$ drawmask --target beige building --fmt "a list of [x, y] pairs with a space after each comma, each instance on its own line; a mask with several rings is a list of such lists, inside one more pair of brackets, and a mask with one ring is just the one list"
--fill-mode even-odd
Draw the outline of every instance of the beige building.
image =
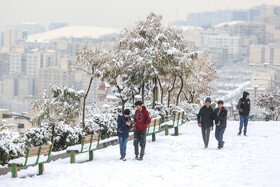
[[55, 85], [61, 88], [62, 88], [67, 85], [68, 85], [68, 71], [63, 70], [59, 67], [48, 67], [46, 68], [42, 68], [39, 70], [38, 87], [38, 94], [40, 94], [44, 92], [44, 90], [48, 89], [50, 85], [51, 84]]
[[271, 44], [267, 45], [254, 45], [250, 46], [250, 55], [249, 60], [250, 58], [250, 64], [265, 64], [280, 65], [280, 44]]
[[5, 109], [0, 109], [0, 127], [3, 126], [1, 127], [5, 126], [5, 129], [17, 132], [20, 134], [21, 138], [25, 137], [26, 129], [31, 128], [32, 126], [32, 124], [30, 122], [30, 118], [25, 116], [19, 115], [17, 115], [11, 114], [9, 110]]
[[3, 38], [4, 42], [3, 40], [4, 47], [10, 47], [16, 44], [18, 40], [22, 40], [23, 38], [23, 32], [19, 30], [15, 29], [10, 29], [12, 30], [8, 30], [4, 31], [3, 36]]
[[1, 94], [5, 96], [7, 98], [13, 99], [14, 98], [23, 99], [28, 96], [33, 95], [35, 95], [36, 89], [36, 80], [34, 79], [21, 76], [17, 76], [15, 77], [3, 77], [2, 80], [1, 88], [0, 90], [2, 91]]

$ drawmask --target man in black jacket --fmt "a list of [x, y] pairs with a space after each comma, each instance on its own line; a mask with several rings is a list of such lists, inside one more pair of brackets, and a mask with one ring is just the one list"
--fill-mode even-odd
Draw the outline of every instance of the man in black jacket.
[[218, 142], [218, 148], [219, 150], [224, 147], [223, 135], [225, 131], [227, 123], [227, 111], [223, 106], [223, 101], [218, 101], [218, 108], [215, 109], [214, 114], [215, 123], [216, 127], [215, 132], [215, 136]]
[[210, 106], [211, 104], [211, 100], [208, 96], [205, 101], [205, 105], [202, 107], [197, 115], [198, 126], [201, 127], [203, 140], [204, 141], [205, 149], [208, 148], [209, 139], [210, 131], [211, 130], [213, 130], [213, 122], [214, 118], [213, 111], [212, 107]]
[[247, 136], [247, 128], [249, 116], [250, 110], [250, 104], [249, 93], [245, 91], [243, 92], [243, 96], [239, 101], [237, 107], [238, 111], [239, 109], [240, 119], [240, 126], [239, 130], [238, 135], [241, 135], [242, 130], [243, 126], [244, 123], [244, 136]]

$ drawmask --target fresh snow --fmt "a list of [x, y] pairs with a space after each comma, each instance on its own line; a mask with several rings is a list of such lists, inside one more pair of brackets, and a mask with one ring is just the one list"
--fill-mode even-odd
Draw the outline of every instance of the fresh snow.
[[26, 42], [32, 42], [40, 40], [44, 41], [45, 40], [52, 40], [61, 38], [65, 37], [66, 38], [74, 37], [79, 38], [87, 37], [92, 38], [98, 38], [103, 35], [118, 33], [119, 33], [119, 29], [109, 28], [102, 27], [84, 26], [68, 26], [66, 27], [65, 27], [49, 31], [41, 33], [28, 36], [28, 41]]
[[[32, 167], [18, 172], [19, 178], [15, 179], [11, 179], [11, 173], [0, 177], [1, 186], [103, 186], [213, 186], [270, 186], [268, 187], [280, 186], [280, 164], [279, 160], [280, 146], [280, 122], [249, 122], [248, 131], [248, 137], [241, 136], [237, 136], [239, 122], [235, 121], [229, 121], [224, 137], [226, 147], [222, 150], [217, 150], [217, 143], [212, 130], [210, 140], [209, 149], [204, 150], [200, 129], [195, 122], [190, 122], [185, 124], [179, 128], [180, 136], [165, 136], [164, 132], [157, 134], [157, 138], [156, 142], [151, 142], [151, 136], [147, 137], [146, 153], [143, 161], [134, 161], [133, 146], [132, 141], [128, 141], [127, 154], [127, 162], [119, 161], [119, 145], [113, 146], [95, 152], [95, 157], [93, 161], [73, 164], [70, 164], [70, 158], [58, 160], [45, 165], [45, 173], [41, 176], [35, 175], [38, 171], [38, 167]], [[82, 154], [77, 156], [77, 162], [88, 160], [88, 154]], [[175, 133], [172, 128], [171, 133]]]

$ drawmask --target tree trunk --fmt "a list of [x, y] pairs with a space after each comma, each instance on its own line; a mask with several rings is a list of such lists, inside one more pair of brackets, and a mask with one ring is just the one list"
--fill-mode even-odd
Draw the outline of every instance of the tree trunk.
[[85, 110], [86, 100], [92, 84], [93, 78], [92, 76], [90, 79], [90, 80], [86, 94], [84, 95], [83, 108], [82, 124], [83, 130], [84, 132], [85, 124]]
[[134, 89], [133, 88], [131, 89], [132, 93], [132, 104], [133, 110], [135, 108], [134, 104], [135, 106], [135, 100]]
[[152, 108], [155, 109], [155, 104], [157, 100], [158, 102], [158, 89], [157, 82], [157, 78], [154, 78], [153, 80], [154, 84], [153, 93], [153, 104]]
[[[121, 97], [120, 98], [122, 102], [122, 113], [124, 113], [124, 109], [126, 101]], [[120, 95], [121, 95], [122, 90], [121, 89], [117, 83], [115, 85], [117, 88]]]
[[176, 104], [176, 106], [178, 106], [181, 92], [182, 92], [183, 86], [184, 85], [183, 78], [182, 76], [179, 77], [181, 81], [181, 86], [177, 95]]
[[161, 90], [161, 104], [163, 104], [163, 96], [164, 92], [160, 79], [158, 78], [159, 85]]
[[52, 145], [53, 143], [54, 136], [54, 132], [55, 124], [54, 123], [51, 123], [52, 132], [51, 141]]
[[167, 103], [168, 109], [170, 107], [170, 103], [171, 91], [174, 89], [176, 80], [177, 78], [177, 76], [175, 76], [172, 86], [168, 91], [168, 105]]
[[142, 87], [142, 103], [144, 104], [145, 90], [145, 84], [143, 82]]

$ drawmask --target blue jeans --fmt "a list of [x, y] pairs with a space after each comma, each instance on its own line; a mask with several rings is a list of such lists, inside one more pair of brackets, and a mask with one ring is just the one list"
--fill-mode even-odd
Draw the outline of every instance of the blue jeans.
[[239, 130], [242, 131], [243, 125], [244, 123], [244, 134], [248, 133], [247, 132], [247, 128], [249, 117], [249, 116], [240, 115], [240, 126]]
[[125, 157], [126, 155], [126, 149], [128, 138], [129, 137], [124, 138], [124, 137], [119, 136], [119, 140], [120, 150], [121, 157]]
[[221, 147], [222, 147], [223, 137], [224, 131], [225, 133], [225, 128], [216, 127], [215, 132], [215, 136], [218, 142], [218, 146]]

